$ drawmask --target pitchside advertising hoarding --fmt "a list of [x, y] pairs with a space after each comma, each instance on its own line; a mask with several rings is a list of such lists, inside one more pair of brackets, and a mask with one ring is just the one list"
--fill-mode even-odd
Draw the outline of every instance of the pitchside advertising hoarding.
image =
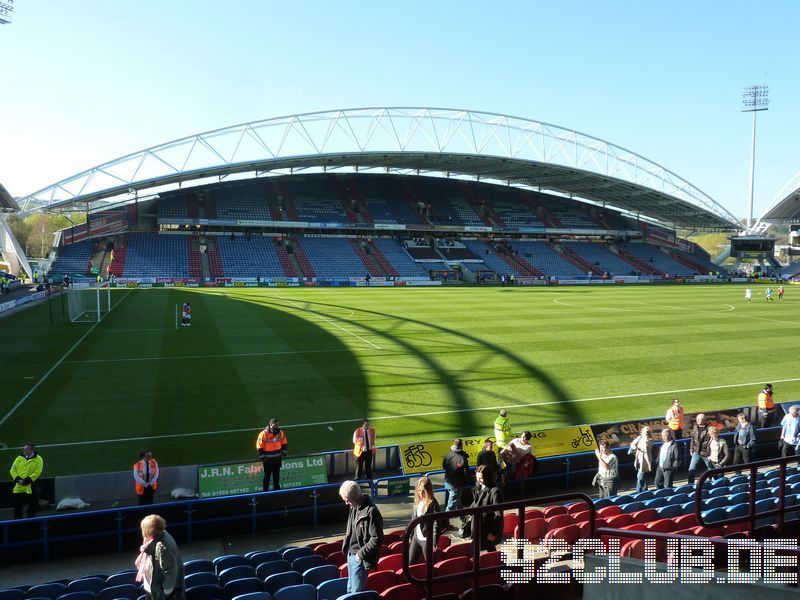
[[[587, 425], [532, 431], [533, 454], [538, 458], [591, 451], [597, 448], [596, 440], [592, 428]], [[450, 450], [453, 441], [432, 441], [401, 445], [400, 449], [401, 463], [404, 474], [417, 474], [441, 469], [443, 458]], [[464, 451], [468, 454], [470, 465], [476, 465], [478, 453], [482, 450], [486, 438], [494, 440], [494, 436], [475, 436], [462, 438]]]
[[[248, 462], [244, 463], [208, 465], [198, 467], [198, 494], [200, 498], [205, 498], [261, 492], [263, 480], [263, 466], [261, 462]], [[280, 484], [282, 489], [288, 489], [314, 485], [322, 485], [328, 483], [324, 457], [319, 455], [284, 459], [281, 467]]]

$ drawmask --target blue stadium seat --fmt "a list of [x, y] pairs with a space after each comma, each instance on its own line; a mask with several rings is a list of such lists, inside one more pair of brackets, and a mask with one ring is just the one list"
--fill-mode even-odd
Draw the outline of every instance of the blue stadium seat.
[[654, 497], [653, 490], [645, 490], [645, 491], [634, 493], [628, 496], [633, 501], [645, 501]]
[[265, 579], [264, 590], [274, 595], [279, 590], [284, 587], [292, 586], [302, 584], [302, 576], [299, 572], [294, 571], [290, 571], [271, 575]]
[[302, 573], [314, 567], [325, 565], [326, 563], [325, 559], [321, 556], [315, 555], [310, 556], [305, 556], [292, 560], [292, 569]]
[[702, 503], [702, 505], [704, 510], [727, 506], [728, 505], [728, 501], [726, 496], [717, 496], [706, 499]]
[[[723, 487], [727, 487], [730, 483], [729, 479], [725, 477], [721, 477], [710, 481], [710, 487], [712, 488]], [[710, 480], [706, 480], [707, 482]]]
[[629, 496], [625, 495], [617, 495], [609, 498], [612, 502], [612, 503], [616, 505], [620, 505], [629, 502]]
[[226, 555], [215, 558], [213, 562], [215, 569], [218, 574], [225, 569], [237, 566], [246, 566], [250, 565], [249, 561], [244, 556], [238, 555]]
[[187, 600], [223, 600], [223, 595], [222, 590], [218, 585], [206, 584], [191, 588], [187, 588], [185, 593]]
[[78, 591], [76, 592], [69, 592], [60, 596], [59, 596], [57, 600], [96, 600], [96, 594], [90, 591]]
[[694, 493], [695, 489], [695, 485], [686, 484], [673, 488], [675, 489], [675, 493], [690, 494]]
[[679, 516], [685, 514], [680, 504], [671, 504], [666, 506], [655, 508], [660, 518], [671, 518]]
[[779, 477], [780, 473], [779, 469], [775, 468], [773, 468], [763, 473], [764, 478], [768, 480], [775, 478], [777, 479]]
[[268, 576], [292, 570], [289, 562], [285, 560], [277, 560], [259, 565], [256, 570], [256, 576], [260, 579], [265, 580]]
[[680, 494], [675, 494], [666, 498], [668, 505], [679, 505], [684, 503], [690, 500], [691, 496], [685, 493], [678, 493]]
[[713, 523], [723, 520], [729, 516], [726, 511], [726, 508], [720, 507], [716, 507], [708, 510], [701, 511], [701, 514], [705, 522], [711, 524], [708, 526], [713, 526]]
[[189, 560], [184, 563], [184, 571], [185, 575], [201, 572], [211, 572], [216, 573], [215, 567], [212, 561], [206, 560]]
[[340, 597], [338, 600], [379, 600], [380, 596], [376, 591], [368, 590], [370, 591], [359, 592], [346, 594]]
[[309, 569], [303, 572], [303, 583], [312, 584], [315, 588], [327, 581], [340, 578], [339, 570], [335, 565], [327, 564]]
[[708, 490], [704, 490], [704, 498], [718, 497], [727, 495], [729, 492], [729, 488], [726, 486], [722, 487], [712, 488]]
[[665, 498], [675, 493], [673, 488], [663, 488], [654, 490], [653, 495], [654, 498]]
[[67, 586], [67, 593], [75, 592], [86, 591], [92, 592], [95, 595], [105, 588], [106, 584], [105, 580], [98, 577], [87, 577], [71, 581]]
[[614, 503], [608, 498], [599, 498], [597, 499], [593, 499], [593, 503], [596, 509], [599, 509], [608, 506], [612, 505]]
[[729, 494], [735, 494], [743, 492], [747, 492], [749, 489], [749, 483], [744, 482], [746, 483], [742, 483], [729, 486]]
[[117, 600], [122, 599], [133, 600], [137, 600], [139, 596], [139, 586], [131, 584], [123, 584], [105, 588], [97, 596], [98, 600]]
[[276, 551], [256, 551], [252, 552], [249, 552], [244, 555], [255, 569], [260, 564], [282, 559], [281, 555]]
[[320, 584], [317, 588], [317, 600], [336, 600], [342, 595], [346, 594], [347, 584], [348, 579], [346, 577], [331, 580]]
[[683, 512], [683, 514], [689, 514], [695, 511], [695, 503], [693, 500], [692, 502], [688, 502], [681, 505], [681, 508]]
[[641, 510], [645, 507], [643, 501], [636, 501], [620, 505], [620, 507], [624, 513], [631, 513], [636, 511]]
[[736, 475], [730, 478], [730, 485], [734, 485], [747, 484], [749, 485], [749, 477], [746, 475]]
[[758, 504], [758, 501], [769, 499], [771, 499], [773, 496], [772, 492], [766, 488], [761, 488], [756, 493], [756, 500], [757, 500], [756, 504]]
[[745, 492], [741, 492], [737, 493], [731, 493], [726, 496], [729, 506], [732, 506], [741, 503], [747, 503], [749, 500], [749, 493]]
[[284, 551], [282, 555], [283, 559], [291, 562], [298, 558], [313, 555], [313, 550], [310, 548], [291, 548]]
[[230, 600], [234, 597], [250, 593], [264, 591], [264, 584], [261, 580], [253, 576], [229, 581], [222, 585], [223, 593], [223, 598], [226, 600]]
[[25, 591], [18, 589], [7, 589], [5, 590], [0, 590], [0, 600], [23, 600], [25, 597]]
[[256, 576], [255, 571], [252, 566], [248, 565], [240, 565], [226, 568], [219, 572], [219, 585], [224, 588], [226, 584], [234, 580]]
[[656, 508], [661, 507], [666, 505], [666, 498], [662, 497], [655, 497], [651, 499], [644, 502], [645, 508]]
[[298, 584], [280, 589], [274, 596], [274, 600], [316, 600], [317, 591], [314, 586], [307, 584]]
[[727, 518], [741, 517], [745, 516], [749, 514], [749, 503], [737, 503], [729, 506], [725, 509]]
[[234, 597], [232, 600], [272, 600], [272, 595], [263, 591], [258, 592], [254, 592]]
[[212, 572], [201, 572], [197, 573], [193, 573], [185, 576], [185, 588], [189, 588], [209, 584], [218, 585], [219, 583], [218, 576]]
[[132, 585], [140, 585], [136, 582], [137, 570], [126, 570], [110, 575], [107, 579], [105, 583], [106, 588], [114, 586], [129, 584]]

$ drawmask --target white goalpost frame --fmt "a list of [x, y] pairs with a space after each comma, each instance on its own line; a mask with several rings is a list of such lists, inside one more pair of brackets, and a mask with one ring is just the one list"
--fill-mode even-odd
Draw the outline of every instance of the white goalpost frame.
[[72, 322], [99, 322], [113, 307], [111, 300], [111, 287], [109, 281], [84, 287], [73, 286], [67, 292], [69, 316]]

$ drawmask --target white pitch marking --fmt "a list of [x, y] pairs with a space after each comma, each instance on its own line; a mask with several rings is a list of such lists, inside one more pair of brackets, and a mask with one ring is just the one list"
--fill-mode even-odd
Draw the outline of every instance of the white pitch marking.
[[[16, 411], [33, 393], [61, 364], [65, 362], [66, 357], [74, 351], [82, 342], [102, 321], [96, 321], [73, 345], [33, 386], [6, 414], [0, 421], [0, 428]], [[130, 289], [119, 301], [114, 304], [115, 306], [122, 302], [131, 292]]]
[[355, 333], [339, 325], [332, 320], [317, 312], [303, 307], [296, 302], [284, 297], [279, 296], [279, 298], [291, 304], [300, 310], [306, 311], [319, 317], [320, 319], [325, 321], [354, 337], [372, 346], [378, 350], [382, 350], [381, 347]]
[[[48, 448], [78, 446], [97, 444], [135, 442], [154, 440], [230, 434], [234, 433], [257, 432], [258, 428], [248, 427], [234, 429], [150, 436], [49, 444], [37, 444], [37, 448]], [[670, 395], [693, 392], [744, 387], [763, 386], [763, 380], [754, 382], [669, 390], [584, 398], [571, 400], [572, 403], [578, 403], [663, 395]], [[527, 408], [559, 404], [564, 404], [564, 401], [548, 401], [544, 402], [510, 405], [506, 404], [498, 406], [445, 410], [399, 415], [391, 415], [370, 417], [370, 421], [379, 421], [412, 418], [418, 418], [448, 414], [471, 412], [496, 411], [502, 408]], [[284, 429], [293, 429], [326, 425], [347, 424], [358, 423], [363, 415], [355, 418], [303, 423], [298, 424], [282, 425]], [[800, 381], [799, 377], [779, 380], [772, 380], [773, 383], [787, 383]]]
[[351, 352], [351, 349], [331, 349], [329, 350], [312, 350], [282, 351], [247, 353], [198, 355], [176, 356], [144, 357], [114, 358], [110, 359], [92, 359], [69, 361], [65, 361], [65, 364], [100, 363], [123, 362], [133, 362], [171, 360], [217, 358], [255, 357], [259, 356], [282, 355], [308, 354], [346, 352]]
[[104, 333], [126, 333], [131, 332], [154, 331], [174, 331], [174, 328], [138, 328], [136, 329], [114, 329], [104, 330]]

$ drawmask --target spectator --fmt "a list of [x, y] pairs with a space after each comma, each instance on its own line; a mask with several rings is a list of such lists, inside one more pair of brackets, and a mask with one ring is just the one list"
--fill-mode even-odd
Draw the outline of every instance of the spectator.
[[641, 429], [638, 437], [633, 440], [629, 450], [629, 454], [634, 454], [634, 466], [637, 470], [637, 477], [636, 492], [646, 491], [648, 488], [647, 479], [647, 474], [652, 471], [652, 446], [651, 431], [649, 425], [643, 425]]
[[154, 494], [158, 487], [159, 469], [157, 461], [152, 458], [152, 454], [148, 449], [140, 453], [140, 460], [133, 465], [133, 475], [135, 483], [135, 490], [139, 500], [139, 505], [148, 505], [153, 504]]
[[158, 515], [153, 514], [145, 517], [141, 522], [141, 529], [143, 541], [140, 550], [140, 554], [135, 563], [138, 570], [136, 581], [142, 583], [146, 600], [184, 600], [184, 568], [182, 556], [175, 540], [166, 530], [166, 521]]
[[737, 416], [738, 423], [734, 431], [734, 458], [733, 465], [745, 464], [751, 461], [756, 442], [755, 428], [749, 421], [747, 415], [740, 412]]
[[354, 479], [358, 480], [363, 478], [372, 479], [372, 467], [373, 459], [376, 453], [375, 438], [375, 429], [370, 427], [370, 423], [368, 419], [364, 419], [361, 426], [355, 430], [353, 435], [354, 453], [357, 465]]
[[[476, 476], [477, 488], [472, 507], [479, 507], [496, 505], [503, 502], [503, 494], [496, 482], [496, 474], [488, 465], [482, 465], [476, 469]], [[503, 529], [503, 511], [489, 511], [480, 515], [480, 549], [492, 552], [496, 550], [496, 545], [501, 541]], [[474, 537], [476, 533], [471, 521], [478, 515], [473, 515], [468, 522], [470, 531], [468, 536], [466, 531], [462, 537]]]
[[280, 471], [282, 464], [282, 459], [286, 457], [288, 445], [287, 439], [284, 432], [279, 428], [279, 424], [277, 418], [272, 418], [267, 427], [258, 435], [256, 446], [258, 453], [263, 465], [263, 491], [268, 491], [270, 477], [272, 478], [274, 490], [280, 490]]
[[520, 461], [527, 455], [532, 455], [533, 453], [532, 446], [530, 442], [532, 438], [532, 433], [528, 430], [521, 432], [519, 437], [515, 438], [509, 442], [509, 446], [512, 446], [515, 450], [518, 456], [518, 460]]
[[[461, 439], [455, 439], [450, 450], [443, 459], [442, 464], [442, 468], [444, 471], [445, 487], [448, 499], [446, 507], [446, 511], [451, 511], [463, 508], [465, 488], [471, 483], [468, 456], [463, 450], [463, 443]], [[462, 532], [463, 530], [464, 519], [461, 517]]]
[[692, 430], [690, 445], [690, 462], [688, 470], [688, 484], [693, 485], [698, 464], [703, 461], [707, 468], [712, 468], [710, 460], [708, 458], [708, 447], [709, 439], [707, 431], [708, 427], [705, 414], [701, 413], [696, 416], [696, 423]]
[[709, 426], [707, 430], [709, 438], [709, 443], [708, 447], [709, 451], [708, 457], [713, 468], [720, 468], [726, 465], [729, 461], [730, 457], [726, 440], [722, 439], [719, 434], [719, 430], [713, 426]]
[[666, 414], [665, 419], [667, 422], [669, 428], [672, 432], [675, 439], [681, 439], [683, 431], [684, 410], [678, 398], [674, 398], [671, 405]]
[[757, 403], [759, 422], [759, 426], [761, 429], [772, 426], [775, 410], [774, 406], [773, 385], [768, 382], [759, 393], [757, 397]]
[[498, 460], [496, 452], [495, 452], [493, 443], [491, 438], [487, 438], [484, 442], [483, 449], [478, 453], [477, 457], [476, 466], [480, 466], [485, 464], [491, 467], [495, 473], [498, 473]]
[[657, 463], [655, 478], [655, 486], [657, 490], [665, 487], [670, 488], [673, 486], [674, 473], [681, 465], [681, 461], [678, 446], [674, 439], [672, 430], [668, 429], [664, 429], [661, 433], [663, 442], [659, 452]]
[[598, 460], [598, 472], [595, 477], [595, 483], [598, 487], [599, 491], [598, 498], [605, 498], [616, 495], [619, 487], [618, 459], [611, 450], [608, 441], [604, 440], [599, 443], [599, 449], [594, 451]]
[[[428, 514], [440, 512], [440, 506], [434, 495], [432, 484], [429, 478], [423, 476], [418, 481], [415, 489], [412, 519]], [[427, 533], [431, 531], [430, 524], [417, 525], [410, 541], [410, 565], [419, 562], [420, 554], [427, 563], [429, 559], [427, 552]], [[433, 541], [432, 548], [436, 550], [438, 540], [441, 532], [440, 521], [435, 519], [432, 524]]]
[[494, 425], [495, 439], [499, 450], [503, 450], [508, 443], [512, 439], [513, 431], [505, 409], [501, 409], [498, 416], [495, 421]]
[[14, 509], [14, 519], [23, 519], [23, 508], [27, 504], [27, 516], [31, 518], [36, 516], [38, 497], [38, 486], [36, 482], [39, 478], [43, 470], [43, 459], [36, 451], [35, 444], [29, 443], [24, 446], [22, 451], [12, 464], [10, 474], [15, 484], [12, 490]]
[[789, 413], [784, 416], [781, 422], [781, 436], [779, 442], [781, 449], [781, 456], [784, 457], [795, 454], [795, 448], [798, 444], [800, 433], [800, 414], [798, 413], [800, 406], [794, 405], [789, 408]]
[[364, 495], [359, 485], [354, 481], [346, 481], [340, 486], [339, 495], [349, 508], [349, 512], [344, 539], [342, 545], [342, 552], [347, 557], [348, 579], [346, 592], [353, 593], [367, 590], [368, 572], [376, 567], [384, 535], [382, 515], [369, 496]]

